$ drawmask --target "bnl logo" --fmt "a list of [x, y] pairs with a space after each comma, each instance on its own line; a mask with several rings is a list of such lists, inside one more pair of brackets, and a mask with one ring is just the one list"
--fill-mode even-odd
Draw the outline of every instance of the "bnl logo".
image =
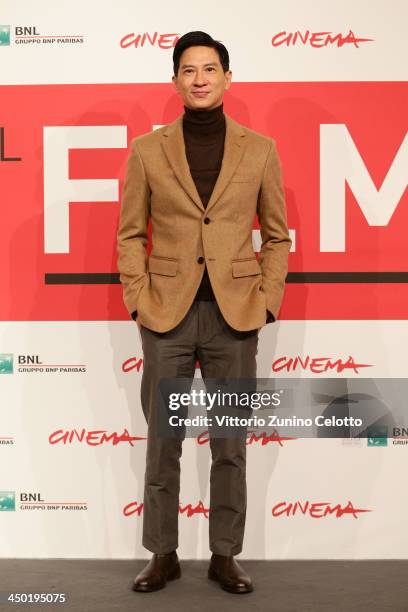
[[0, 511], [15, 511], [15, 492], [11, 491], [0, 491]]
[[10, 44], [10, 26], [8, 25], [0, 25], [0, 46], [9, 46]]
[[377, 427], [377, 428], [373, 428], [368, 431], [369, 435], [367, 438], [367, 446], [388, 446], [388, 427]]
[[0, 374], [13, 374], [13, 354], [0, 354]]

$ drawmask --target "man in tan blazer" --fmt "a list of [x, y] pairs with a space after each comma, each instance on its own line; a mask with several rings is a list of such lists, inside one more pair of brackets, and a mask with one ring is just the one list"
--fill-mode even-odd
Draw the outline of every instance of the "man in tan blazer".
[[[173, 83], [184, 103], [185, 112], [170, 124], [133, 139], [127, 164], [118, 233], [118, 265], [127, 311], [137, 321], [141, 334], [144, 358], [141, 398], [148, 429], [144, 504], [143, 545], [154, 554], [150, 562], [134, 580], [134, 590], [151, 591], [165, 586], [167, 580], [179, 577], [181, 573], [176, 551], [178, 544], [178, 510], [180, 441], [157, 436], [156, 408], [158, 383], [161, 378], [193, 377], [197, 358], [204, 379], [211, 377], [256, 377], [256, 355], [259, 329], [277, 318], [283, 296], [290, 245], [280, 165], [274, 140], [249, 129], [222, 112], [224, 91], [232, 84], [228, 53], [224, 45], [202, 32], [190, 32], [178, 40], [173, 53], [174, 70]], [[212, 555], [208, 577], [218, 581], [223, 589], [235, 593], [249, 592], [254, 588], [249, 577], [232, 556], [241, 552], [246, 510], [245, 439], [210, 439], [212, 457], [209, 524]], [[258, 260], [253, 250], [252, 231], [255, 214], [259, 220], [262, 243]], [[147, 253], [149, 219], [152, 224], [152, 251]]]

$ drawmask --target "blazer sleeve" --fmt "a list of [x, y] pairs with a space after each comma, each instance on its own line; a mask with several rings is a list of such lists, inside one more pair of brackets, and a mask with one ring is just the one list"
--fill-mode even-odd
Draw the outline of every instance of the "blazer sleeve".
[[288, 259], [290, 248], [292, 243], [287, 226], [287, 216], [280, 160], [277, 153], [275, 141], [271, 139], [271, 145], [267, 157], [260, 191], [258, 195], [257, 212], [262, 242], [259, 257], [259, 261], [262, 271], [262, 287], [266, 295], [266, 306], [276, 321], [283, 297], [288, 267]]
[[123, 297], [125, 305], [130, 315], [137, 309], [139, 294], [148, 279], [147, 266], [147, 254], [146, 247], [148, 240], [148, 224], [150, 213], [150, 198], [151, 192], [137, 144], [137, 138], [132, 140], [130, 152], [127, 160], [117, 235], [117, 248], [118, 258], [117, 263], [123, 290]]

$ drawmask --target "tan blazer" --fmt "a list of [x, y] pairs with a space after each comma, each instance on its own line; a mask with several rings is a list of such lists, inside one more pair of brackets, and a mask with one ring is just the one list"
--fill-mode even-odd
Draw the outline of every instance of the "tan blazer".
[[[192, 304], [203, 275], [205, 262], [217, 302], [227, 323], [237, 330], [244, 331], [262, 327], [266, 322], [267, 309], [277, 318], [283, 295], [291, 240], [288, 233], [286, 211], [279, 160], [274, 140], [242, 126], [226, 115], [226, 131], [222, 167], [206, 209], [202, 203], [190, 172], [185, 152], [181, 114], [174, 122], [133, 139], [126, 169], [117, 239], [118, 263], [125, 305], [130, 314], [137, 309], [140, 324], [157, 332], [165, 332], [175, 327], [183, 318]], [[254, 252], [252, 241], [253, 220], [257, 213], [263, 242], [258, 260]], [[152, 250], [149, 257], [147, 251], [149, 217], [152, 223]]]

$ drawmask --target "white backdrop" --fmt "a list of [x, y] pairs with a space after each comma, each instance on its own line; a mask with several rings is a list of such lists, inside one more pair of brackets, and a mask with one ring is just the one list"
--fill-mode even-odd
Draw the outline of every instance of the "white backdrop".
[[[138, 328], [124, 314], [100, 321], [86, 315], [77, 320], [37, 317], [34, 305], [29, 316], [4, 317], [0, 324], [0, 532], [2, 557], [130, 558], [151, 556], [141, 545], [146, 426], [140, 404], [142, 352]], [[183, 33], [200, 28], [225, 43], [230, 53], [233, 81], [242, 83], [407, 81], [406, 31], [408, 5], [402, 0], [271, 1], [190, 3], [180, 2], [87, 1], [54, 2], [47, 0], [13, 2], [4, 0], [0, 9], [0, 24], [10, 25], [10, 41], [0, 45], [0, 83], [2, 92], [19, 85], [90, 84], [169, 83], [172, 73], [171, 50], [147, 45], [142, 49], [120, 47], [119, 41], [129, 33]], [[365, 438], [357, 441], [308, 439], [248, 445], [248, 507], [243, 559], [407, 558], [406, 510], [408, 495], [404, 484], [408, 447], [389, 438], [387, 446], [370, 446]], [[279, 376], [406, 378], [407, 316], [390, 319], [380, 316], [371, 320], [331, 318], [298, 320], [288, 317], [264, 328], [259, 336], [258, 377], [269, 377], [273, 361], [284, 356], [347, 358], [372, 366], [365, 369], [315, 373], [310, 368], [279, 372]], [[188, 439], [183, 446], [182, 471], [179, 555], [183, 558], [208, 558], [208, 519], [202, 509], [209, 507], [209, 445]], [[306, 44], [271, 46], [271, 37], [280, 32], [307, 31], [353, 34], [372, 41], [316, 48]], [[73, 43], [16, 43], [15, 27], [37, 27], [35, 36], [71, 38]], [[3, 301], [14, 286], [30, 282], [23, 276], [12, 279], [13, 250], [2, 253], [1, 267], [10, 284], [2, 290]], [[33, 371], [20, 371], [27, 355], [37, 360]], [[37, 177], [45, 177], [41, 153], [35, 161]], [[302, 200], [299, 193], [297, 231], [302, 228]], [[279, 510], [299, 502], [292, 512], [279, 514]], [[101, 431], [120, 436], [103, 441]], [[100, 121], [100, 125], [118, 125], [117, 119]], [[40, 228], [43, 236], [43, 209], [38, 209]], [[324, 507], [341, 509], [324, 517]], [[10, 170], [4, 163], [0, 165], [0, 177]], [[57, 301], [50, 304], [56, 311], [65, 306]], [[125, 432], [139, 440], [119, 438]], [[62, 434], [76, 430], [72, 440]], [[21, 117], [24, 102], [14, 112]], [[351, 506], [363, 512], [343, 511]], [[122, 295], [115, 287], [115, 301]], [[2, 219], [7, 226], [7, 210]]]

